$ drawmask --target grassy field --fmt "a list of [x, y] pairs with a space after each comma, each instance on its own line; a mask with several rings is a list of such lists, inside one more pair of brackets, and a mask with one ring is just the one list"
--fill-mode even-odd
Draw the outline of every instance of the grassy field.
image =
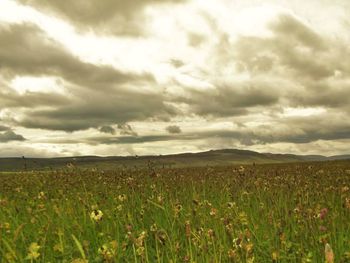
[[0, 262], [189, 262], [331, 262], [334, 254], [334, 262], [350, 262], [350, 161], [244, 166], [162, 169], [158, 168], [138, 169], [120, 169], [113, 171], [90, 169], [83, 170], [72, 166], [68, 168], [49, 172], [21, 172], [0, 174]]

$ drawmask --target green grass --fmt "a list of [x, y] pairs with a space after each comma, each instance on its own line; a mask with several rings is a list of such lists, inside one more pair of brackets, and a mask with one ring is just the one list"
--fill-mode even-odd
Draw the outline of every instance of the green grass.
[[[335, 253], [335, 262], [350, 262], [350, 162], [336, 162], [292, 164], [278, 164], [247, 166], [241, 171], [234, 167], [159, 169], [120, 169], [113, 171], [68, 169], [49, 172], [0, 173], [0, 262], [170, 262], [325, 262], [324, 247], [328, 242]], [[103, 213], [102, 220], [97, 220], [99, 210]]]

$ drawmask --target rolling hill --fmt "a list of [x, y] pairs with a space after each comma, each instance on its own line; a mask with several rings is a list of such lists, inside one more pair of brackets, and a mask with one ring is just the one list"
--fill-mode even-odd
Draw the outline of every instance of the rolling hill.
[[145, 167], [149, 165], [165, 167], [179, 167], [215, 165], [248, 164], [257, 163], [275, 163], [296, 162], [317, 161], [340, 160], [350, 160], [350, 155], [343, 155], [327, 157], [320, 155], [301, 155], [283, 154], [261, 153], [247, 150], [229, 149], [224, 149], [220, 150], [213, 150], [195, 153], [185, 153], [168, 155], [148, 156], [111, 156], [107, 157], [91, 156], [72, 157], [50, 158], [0, 158], [0, 171], [43, 170], [57, 169], [67, 167], [67, 165], [73, 165], [80, 168], [89, 168], [112, 169], [125, 166], [130, 167]]

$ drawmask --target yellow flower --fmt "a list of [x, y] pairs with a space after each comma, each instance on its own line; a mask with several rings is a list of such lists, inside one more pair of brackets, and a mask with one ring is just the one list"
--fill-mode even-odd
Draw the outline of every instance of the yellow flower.
[[102, 220], [103, 214], [104, 213], [100, 210], [96, 210], [96, 209], [92, 211], [90, 215], [90, 217], [93, 221], [97, 222], [101, 220]]
[[45, 194], [42, 190], [40, 193], [39, 191], [38, 198], [39, 199], [43, 199], [45, 196]]
[[107, 245], [105, 245], [101, 246], [98, 250], [98, 252], [101, 256], [102, 255], [103, 258], [108, 261], [108, 260], [112, 259], [113, 255], [112, 252]]
[[39, 251], [40, 247], [36, 242], [32, 242], [34, 243], [31, 243], [28, 249], [29, 252], [27, 256], [27, 259], [32, 260], [37, 259], [40, 255], [41, 254], [37, 251]]
[[104, 260], [108, 262], [112, 260], [116, 255], [117, 253], [117, 249], [118, 245], [116, 241], [112, 241], [108, 243], [103, 245], [98, 249], [98, 253], [102, 256]]
[[138, 247], [136, 251], [137, 253], [137, 255], [142, 256], [144, 255], [145, 249], [144, 247]]
[[278, 260], [278, 252], [274, 251], [272, 253], [272, 259], [274, 262]]
[[124, 194], [122, 194], [118, 196], [118, 198], [120, 202], [124, 202], [127, 198], [128, 197]]

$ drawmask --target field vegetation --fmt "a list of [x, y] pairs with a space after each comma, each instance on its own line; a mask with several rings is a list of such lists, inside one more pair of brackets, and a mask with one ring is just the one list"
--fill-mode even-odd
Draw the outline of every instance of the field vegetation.
[[346, 161], [329, 162], [184, 168], [155, 168], [151, 166], [145, 169], [127, 168], [111, 170], [81, 169], [72, 165], [60, 170], [7, 173], [0, 174], [0, 262], [191, 262], [350, 262], [350, 162]]

